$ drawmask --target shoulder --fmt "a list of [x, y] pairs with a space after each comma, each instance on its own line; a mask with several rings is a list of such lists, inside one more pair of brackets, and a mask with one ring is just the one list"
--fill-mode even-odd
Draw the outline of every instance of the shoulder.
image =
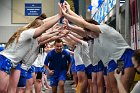
[[55, 53], [55, 52], [54, 48], [53, 50], [49, 51], [47, 55], [51, 55]]
[[62, 54], [69, 55], [70, 55], [70, 52], [68, 50], [64, 49], [63, 48]]
[[106, 31], [108, 31], [109, 27], [109, 26], [105, 24], [101, 24], [96, 26], [100, 27], [99, 28], [102, 34], [103, 33]]
[[35, 29], [29, 29], [24, 31], [20, 34], [23, 35], [26, 37], [29, 37], [27, 36], [33, 37], [35, 32]]

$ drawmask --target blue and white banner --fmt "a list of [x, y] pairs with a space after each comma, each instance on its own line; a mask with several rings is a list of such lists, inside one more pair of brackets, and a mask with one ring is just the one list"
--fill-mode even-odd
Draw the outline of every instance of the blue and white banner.
[[25, 3], [25, 16], [37, 16], [41, 15], [42, 11], [42, 4], [40, 3]]

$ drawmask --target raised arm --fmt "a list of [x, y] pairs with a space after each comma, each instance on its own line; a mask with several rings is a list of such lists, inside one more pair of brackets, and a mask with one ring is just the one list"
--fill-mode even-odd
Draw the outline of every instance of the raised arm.
[[61, 34], [56, 36], [55, 36], [48, 38], [48, 39], [41, 42], [40, 41], [40, 45], [45, 44], [49, 42], [51, 42], [55, 40], [64, 36], [66, 34]]
[[69, 24], [68, 20], [66, 19], [65, 18], [64, 23], [67, 27], [67, 29], [69, 29], [73, 32], [78, 34], [83, 37], [85, 37], [86, 36], [85, 31], [84, 29], [75, 25], [73, 25]]
[[58, 30], [57, 32], [51, 33], [50, 34], [46, 33], [41, 36], [39, 42], [43, 42], [43, 41], [48, 39], [59, 34], [60, 32]]
[[68, 46], [73, 47], [75, 47], [73, 46], [77, 43], [76, 42], [72, 40], [72, 39], [67, 37], [63, 37], [64, 43], [66, 43]]
[[73, 23], [83, 28], [86, 28], [94, 32], [95, 33], [99, 33], [97, 34], [101, 33], [101, 32], [98, 26], [93, 24], [91, 24], [87, 22], [84, 20], [79, 20], [77, 17], [73, 16], [72, 16], [64, 11], [65, 10], [61, 7], [62, 12], [65, 18], [67, 19]]
[[74, 12], [70, 9], [70, 6], [67, 1], [64, 1], [64, 5], [66, 8], [68, 13], [71, 15], [81, 19], [81, 17], [79, 16]]
[[67, 35], [70, 37], [70, 38], [78, 43], [82, 43], [80, 39], [77, 38], [70, 34]]
[[83, 37], [73, 32], [68, 33], [79, 39], [83, 39]]
[[58, 20], [62, 17], [62, 13], [60, 9], [59, 13], [51, 17], [45, 19], [44, 24], [38, 27], [38, 29], [37, 27], [35, 31], [34, 38], [35, 38], [39, 36], [44, 32], [50, 28], [55, 24], [56, 24]]
[[69, 25], [68, 27], [70, 28], [72, 32], [76, 33], [83, 37], [85, 37], [86, 36], [85, 31], [83, 28], [77, 26]]

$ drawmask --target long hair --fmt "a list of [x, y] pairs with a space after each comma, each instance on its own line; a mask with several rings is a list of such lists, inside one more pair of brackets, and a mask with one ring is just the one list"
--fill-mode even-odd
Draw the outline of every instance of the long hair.
[[92, 19], [87, 19], [84, 21], [86, 21], [92, 24], [98, 25], [100, 24], [96, 21]]
[[18, 42], [20, 35], [23, 31], [25, 31], [31, 28], [36, 28], [42, 25], [41, 24], [41, 23], [43, 19], [47, 18], [47, 17], [44, 13], [42, 14], [38, 17], [32, 22], [30, 23], [26, 26], [19, 28], [11, 37], [6, 44], [5, 48], [7, 48], [10, 44], [14, 42], [16, 38], [16, 44]]
[[140, 49], [137, 50], [136, 49], [133, 55], [133, 56], [137, 62], [138, 65], [140, 65]]

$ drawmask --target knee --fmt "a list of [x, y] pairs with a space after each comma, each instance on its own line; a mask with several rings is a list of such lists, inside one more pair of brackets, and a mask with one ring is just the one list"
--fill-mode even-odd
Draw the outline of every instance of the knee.
[[64, 88], [64, 83], [62, 82], [60, 82], [59, 85], [60, 88]]
[[104, 86], [103, 85], [103, 80], [98, 80], [97, 82], [97, 86], [100, 87]]

